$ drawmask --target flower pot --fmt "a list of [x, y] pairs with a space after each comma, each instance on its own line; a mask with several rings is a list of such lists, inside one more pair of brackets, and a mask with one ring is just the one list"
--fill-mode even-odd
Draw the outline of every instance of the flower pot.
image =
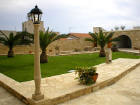
[[95, 83], [98, 77], [98, 73], [97, 72], [94, 76], [93, 74], [93, 80]]
[[111, 48], [112, 44], [111, 42], [109, 43], [108, 43], [107, 47], [110, 48]]
[[[108, 48], [111, 48], [112, 44], [112, 42], [109, 42], [107, 45]], [[112, 38], [109, 39], [112, 40]]]

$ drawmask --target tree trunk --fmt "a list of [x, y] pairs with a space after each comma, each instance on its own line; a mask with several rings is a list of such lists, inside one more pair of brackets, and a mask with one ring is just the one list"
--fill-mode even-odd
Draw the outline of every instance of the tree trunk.
[[104, 47], [101, 47], [99, 57], [105, 57], [106, 56], [105, 53]]
[[40, 56], [40, 63], [48, 63], [48, 58], [46, 53], [46, 49], [44, 52], [43, 50]]
[[14, 57], [14, 53], [12, 49], [11, 48], [8, 52], [8, 57]]
[[94, 42], [94, 47], [97, 47], [97, 42]]

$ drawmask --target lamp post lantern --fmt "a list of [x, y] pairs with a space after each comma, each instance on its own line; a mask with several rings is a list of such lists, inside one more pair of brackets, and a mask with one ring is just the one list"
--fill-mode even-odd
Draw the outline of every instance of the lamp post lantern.
[[32, 96], [32, 99], [37, 100], [43, 99], [44, 97], [43, 93], [42, 95], [41, 92], [41, 88], [40, 90], [41, 86], [41, 78], [40, 63], [40, 50], [39, 35], [39, 29], [41, 18], [42, 12], [38, 7], [36, 4], [35, 8], [32, 9], [28, 14], [28, 18], [33, 21], [34, 27], [34, 43], [35, 47], [34, 62], [34, 76], [35, 88], [35, 92]]

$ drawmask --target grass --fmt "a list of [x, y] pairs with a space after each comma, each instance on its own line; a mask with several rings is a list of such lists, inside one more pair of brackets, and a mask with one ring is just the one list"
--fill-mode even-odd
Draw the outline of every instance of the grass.
[[[70, 70], [72, 70], [77, 66], [92, 66], [105, 62], [105, 57], [101, 58], [102, 57], [98, 57], [98, 53], [93, 53], [95, 54], [82, 54], [78, 55], [62, 56], [48, 57], [49, 63], [45, 64], [41, 64], [41, 71], [42, 77], [46, 77], [66, 73]], [[7, 58], [7, 56], [0, 56], [0, 72], [20, 82], [24, 81], [33, 80], [33, 68], [34, 64], [33, 62], [34, 58], [33, 55], [17, 55], [13, 58]], [[117, 52], [113, 53], [113, 59], [122, 58], [131, 58], [136, 59], [140, 58], [140, 56], [137, 55], [120, 52]]]

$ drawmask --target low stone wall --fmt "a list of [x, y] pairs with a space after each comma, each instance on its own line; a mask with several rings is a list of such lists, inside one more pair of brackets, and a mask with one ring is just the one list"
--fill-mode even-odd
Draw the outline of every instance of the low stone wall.
[[[32, 54], [34, 51], [34, 46], [32, 45], [28, 46], [30, 45], [18, 45], [13, 48], [15, 49], [13, 49], [15, 54]], [[1, 45], [0, 46], [0, 55], [7, 55], [8, 51], [9, 50], [7, 46]]]
[[[85, 50], [86, 47], [88, 47], [88, 50], [92, 50], [92, 43], [84, 41], [84, 39], [76, 39], [72, 40], [58, 40], [49, 45], [47, 49], [47, 54], [50, 55], [56, 55], [56, 53], [60, 53], [64, 51], [76, 51], [74, 52], [78, 51], [82, 51]], [[18, 45], [14, 47], [14, 53], [17, 54], [32, 54], [34, 51], [34, 45]], [[7, 55], [8, 51], [8, 47], [1, 44], [0, 45], [0, 55]], [[57, 47], [59, 47], [59, 50], [54, 49]]]

